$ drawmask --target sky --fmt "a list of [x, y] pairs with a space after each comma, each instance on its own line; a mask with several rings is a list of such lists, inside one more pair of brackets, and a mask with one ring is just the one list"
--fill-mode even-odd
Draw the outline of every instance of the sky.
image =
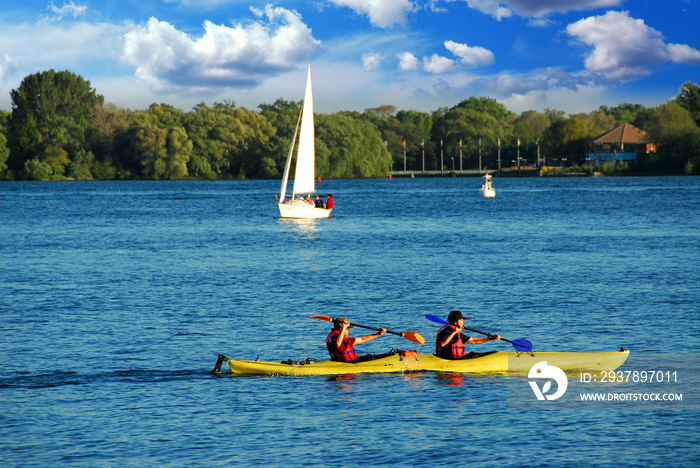
[[653, 107], [675, 97], [685, 81], [700, 82], [700, 0], [267, 0], [0, 0], [0, 110], [11, 111], [10, 90], [19, 88], [24, 76], [48, 70], [68, 70], [85, 78], [108, 103], [134, 110], [146, 109], [153, 103], [166, 103], [188, 112], [196, 105], [228, 102], [255, 110], [280, 98], [292, 101], [302, 100], [307, 66], [311, 65], [316, 113], [358, 111], [390, 104], [400, 110], [432, 111], [453, 106], [472, 96], [495, 98], [513, 112], [554, 109], [573, 114], [628, 102]]

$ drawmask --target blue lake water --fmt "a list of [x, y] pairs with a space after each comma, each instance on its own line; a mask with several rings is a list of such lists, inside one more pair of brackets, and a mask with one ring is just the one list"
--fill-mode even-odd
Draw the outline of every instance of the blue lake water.
[[[683, 353], [694, 358], [700, 351], [700, 177], [629, 177], [621, 178], [495, 178], [496, 199], [478, 197], [479, 179], [325, 180], [318, 189], [334, 194], [336, 208], [331, 219], [305, 222], [279, 219], [273, 195], [279, 190], [277, 181], [0, 183], [0, 463], [4, 466], [441, 466], [472, 463], [481, 466], [697, 466], [700, 461], [700, 411], [677, 408], [592, 411], [537, 411], [508, 408], [508, 386], [516, 377], [500, 375], [374, 374], [341, 377], [234, 377], [210, 373], [219, 352], [240, 359], [282, 360], [324, 357], [328, 323], [306, 318], [310, 315], [346, 316], [355, 323], [423, 334], [424, 346], [388, 334], [357, 348], [361, 355], [400, 348], [432, 353], [437, 326], [423, 317], [461, 309], [473, 328], [530, 340], [539, 351], [610, 351], [625, 347], [634, 354]], [[474, 345], [474, 350], [509, 350], [507, 342]]]

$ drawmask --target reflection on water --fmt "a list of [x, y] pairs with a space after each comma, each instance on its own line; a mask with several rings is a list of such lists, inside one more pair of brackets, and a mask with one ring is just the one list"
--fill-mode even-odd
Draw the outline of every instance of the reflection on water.
[[286, 230], [290, 230], [302, 235], [306, 238], [310, 239], [314, 239], [316, 234], [320, 228], [319, 224], [325, 221], [322, 219], [285, 219], [279, 218], [278, 223]]
[[465, 374], [449, 372], [439, 372], [435, 374], [436, 380], [439, 384], [449, 386], [460, 386], [464, 385]]

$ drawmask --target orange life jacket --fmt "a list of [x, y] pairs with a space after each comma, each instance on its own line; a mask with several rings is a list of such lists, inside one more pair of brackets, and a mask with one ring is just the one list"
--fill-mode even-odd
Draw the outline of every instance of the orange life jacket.
[[328, 336], [326, 340], [327, 347], [332, 360], [336, 361], [351, 362], [355, 362], [358, 358], [358, 356], [348, 338], [349, 337], [345, 337], [340, 347], [333, 349], [331, 343], [339, 333], [339, 330], [333, 329]]
[[[462, 335], [458, 333], [456, 337], [456, 341], [451, 344], [449, 350], [450, 358], [456, 359], [464, 357], [466, 355], [464, 347], [464, 343], [462, 340]], [[443, 349], [440, 345], [440, 335], [442, 331], [448, 327], [452, 328], [453, 330], [456, 329], [452, 324], [445, 325], [439, 329], [436, 339], [436, 356], [446, 357], [447, 353], [445, 353]]]

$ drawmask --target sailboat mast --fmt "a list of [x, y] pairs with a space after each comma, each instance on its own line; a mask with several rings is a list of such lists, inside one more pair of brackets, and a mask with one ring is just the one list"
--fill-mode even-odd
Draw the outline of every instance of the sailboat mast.
[[[290, 148], [286, 162], [284, 171], [279, 200], [280, 204], [284, 202], [286, 195], [288, 181], [292, 158], [298, 132], [301, 120], [302, 114], [300, 112]], [[291, 198], [294, 199], [294, 193]]]

